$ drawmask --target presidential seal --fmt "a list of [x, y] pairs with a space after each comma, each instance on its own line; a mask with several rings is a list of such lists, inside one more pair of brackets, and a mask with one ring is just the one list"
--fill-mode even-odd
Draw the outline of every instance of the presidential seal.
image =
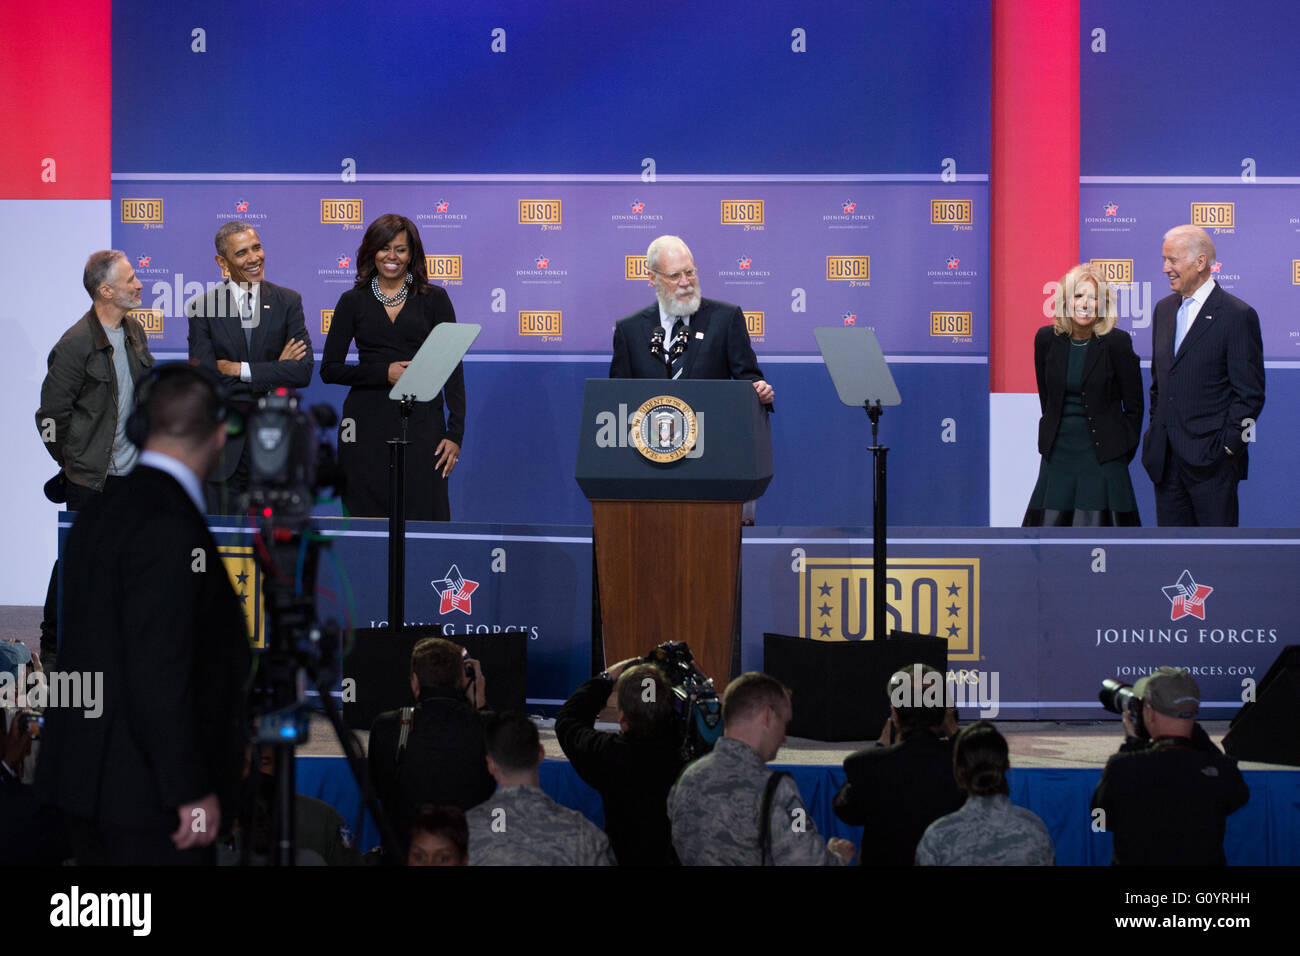
[[643, 456], [652, 461], [666, 463], [677, 461], [687, 455], [695, 445], [698, 425], [694, 411], [683, 401], [673, 396], [659, 395], [645, 401], [631, 417], [629, 430], [634, 444]]

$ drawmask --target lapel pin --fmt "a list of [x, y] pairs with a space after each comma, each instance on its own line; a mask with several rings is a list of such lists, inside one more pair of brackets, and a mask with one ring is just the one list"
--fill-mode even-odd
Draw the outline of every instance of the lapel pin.
[[695, 338], [698, 339], [703, 339], [704, 335], [702, 331], [697, 331], [695, 334]]

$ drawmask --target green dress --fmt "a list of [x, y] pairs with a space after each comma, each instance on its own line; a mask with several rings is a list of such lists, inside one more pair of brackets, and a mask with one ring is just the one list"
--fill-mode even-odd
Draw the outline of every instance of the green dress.
[[1099, 464], [1090, 435], [1081, 397], [1082, 378], [1087, 352], [1096, 339], [1081, 343], [1072, 339], [1067, 372], [1065, 397], [1059, 429], [1050, 454], [1041, 461], [1039, 474], [1022, 526], [1073, 526], [1092, 527], [1140, 525], [1136, 501], [1126, 462], [1122, 458]]

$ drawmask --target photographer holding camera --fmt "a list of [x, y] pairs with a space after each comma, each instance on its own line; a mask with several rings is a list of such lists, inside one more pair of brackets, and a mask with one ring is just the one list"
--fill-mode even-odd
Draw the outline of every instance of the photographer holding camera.
[[[560, 710], [554, 727], [559, 743], [577, 774], [601, 794], [605, 813], [605, 829], [620, 866], [649, 866], [678, 865], [666, 807], [668, 793], [684, 765], [679, 731], [676, 724], [672, 690], [660, 667], [637, 658], [619, 662], [579, 687]], [[596, 720], [614, 691], [617, 695], [619, 733], [609, 733], [595, 729]]]
[[490, 714], [482, 710], [486, 700], [486, 679], [478, 662], [470, 658], [462, 647], [446, 639], [429, 637], [420, 639], [412, 649], [410, 683], [417, 705], [380, 714], [374, 721], [369, 737], [368, 756], [371, 779], [382, 808], [406, 850], [411, 825], [422, 805], [454, 806], [467, 810], [491, 796], [496, 785], [487, 770], [483, 728]]
[[1249, 791], [1234, 760], [1222, 754], [1196, 722], [1200, 697], [1198, 685], [1186, 670], [1165, 666], [1140, 679], [1131, 689], [1108, 680], [1100, 697], [1107, 708], [1122, 715], [1126, 738], [1119, 751], [1109, 759], [1091, 802], [1092, 810], [1104, 810], [1103, 827], [1114, 834], [1113, 865], [1225, 865], [1223, 842], [1226, 818], [1249, 800]]

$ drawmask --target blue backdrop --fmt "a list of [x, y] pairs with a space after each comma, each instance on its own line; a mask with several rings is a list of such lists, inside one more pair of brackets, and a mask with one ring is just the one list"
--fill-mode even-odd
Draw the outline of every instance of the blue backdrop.
[[[260, 9], [254, 27], [198, 3], [137, 2], [114, 4], [114, 244], [127, 252], [145, 284], [143, 317], [156, 353], [179, 357], [187, 349], [183, 302], [221, 274], [213, 263], [212, 235], [222, 222], [239, 217], [256, 227], [266, 247], [268, 279], [301, 291], [317, 353], [337, 297], [351, 284], [362, 228], [383, 211], [400, 211], [415, 221], [461, 319], [485, 326], [467, 365], [468, 408], [465, 457], [451, 486], [453, 517], [470, 522], [589, 523], [590, 511], [572, 479], [583, 379], [606, 376], [614, 321], [654, 300], [638, 261], [651, 237], [676, 232], [692, 243], [705, 295], [741, 304], [766, 375], [777, 390], [774, 482], [759, 508], [763, 522], [861, 524], [869, 519], [865, 416], [839, 405], [816, 351], [811, 329], [841, 323], [873, 326], [894, 364], [905, 404], [884, 419], [894, 478], [890, 518], [901, 524], [987, 524], [989, 2], [849, 2], [733, 5], [668, 2], [653, 12], [574, 0], [549, 5], [389, 3], [379, 10], [334, 1]], [[308, 398], [341, 406], [345, 389], [316, 383]]]

